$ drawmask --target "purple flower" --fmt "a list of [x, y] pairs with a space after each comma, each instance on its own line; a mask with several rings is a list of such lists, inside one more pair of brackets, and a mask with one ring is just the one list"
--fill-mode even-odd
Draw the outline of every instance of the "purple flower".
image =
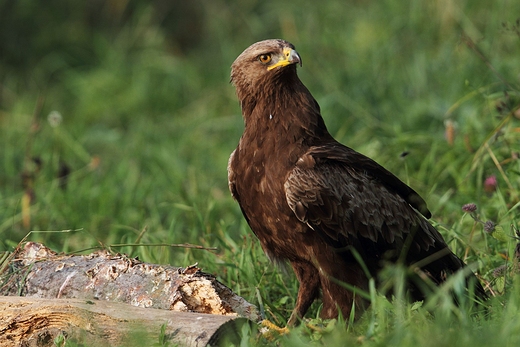
[[487, 177], [484, 182], [484, 191], [488, 193], [492, 193], [495, 191], [496, 191], [498, 183], [495, 175], [490, 175], [492, 176]]
[[469, 203], [462, 206], [462, 210], [467, 213], [471, 213], [476, 211], [477, 209], [477, 208], [476, 204], [473, 203]]
[[484, 231], [488, 233], [492, 233], [495, 229], [495, 223], [489, 220], [484, 223], [484, 228], [483, 226]]
[[505, 265], [501, 265], [493, 270], [493, 277], [498, 278], [496, 277], [501, 277], [505, 275], [507, 268], [507, 266]]

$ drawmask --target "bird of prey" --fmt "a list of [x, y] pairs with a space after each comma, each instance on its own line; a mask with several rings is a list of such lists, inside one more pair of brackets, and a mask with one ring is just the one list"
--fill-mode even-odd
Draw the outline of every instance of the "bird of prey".
[[[349, 317], [355, 304], [355, 318], [367, 307], [368, 303], [356, 290], [368, 291], [369, 278], [375, 278], [386, 263], [399, 261], [410, 266], [416, 263], [422, 277], [437, 285], [443, 283], [449, 275], [465, 268], [463, 261], [450, 251], [439, 232], [426, 220], [432, 216], [425, 202], [415, 191], [373, 160], [336, 141], [328, 132], [316, 101], [297, 75], [297, 65], [301, 66], [302, 60], [292, 44], [279, 38], [255, 43], [237, 57], [231, 67], [231, 81], [236, 89], [245, 126], [237, 148], [231, 154], [228, 165], [228, 177], [231, 194], [237, 201], [250, 227], [259, 240], [264, 251], [272, 261], [290, 263], [300, 284], [295, 307], [288, 322], [288, 326], [297, 324], [322, 291], [322, 318]], [[485, 297], [485, 291], [472, 272], [467, 271], [467, 285], [476, 296]], [[425, 286], [411, 282], [408, 289], [413, 300], [423, 300], [426, 293]]]

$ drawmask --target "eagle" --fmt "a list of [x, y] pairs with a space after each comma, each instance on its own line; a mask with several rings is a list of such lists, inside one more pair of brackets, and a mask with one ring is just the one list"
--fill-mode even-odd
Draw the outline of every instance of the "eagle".
[[[357, 319], [369, 304], [360, 291], [368, 292], [370, 278], [377, 279], [385, 264], [398, 262], [416, 269], [418, 279], [427, 278], [430, 286], [410, 280], [408, 288], [412, 300], [423, 300], [433, 284], [440, 285], [452, 274], [465, 268], [464, 262], [450, 251], [442, 236], [428, 221], [431, 215], [424, 200], [411, 188], [375, 161], [336, 141], [328, 131], [321, 115], [319, 105], [297, 75], [297, 65], [302, 65], [302, 59], [291, 43], [278, 38], [254, 43], [236, 58], [231, 67], [231, 80], [240, 103], [244, 124], [244, 131], [228, 162], [228, 182], [232, 197], [237, 201], [246, 220], [268, 257], [275, 262], [290, 264], [299, 282], [299, 288], [295, 307], [288, 321], [288, 326], [298, 324], [316, 298], [322, 297], [321, 318], [349, 317], [352, 311]], [[471, 271], [465, 271], [468, 291], [478, 297], [486, 297], [484, 289]]]

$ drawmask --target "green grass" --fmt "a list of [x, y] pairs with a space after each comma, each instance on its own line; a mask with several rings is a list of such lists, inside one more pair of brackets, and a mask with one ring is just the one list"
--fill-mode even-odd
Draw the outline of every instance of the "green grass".
[[[1, 12], [2, 32], [12, 30], [13, 35], [2, 35], [4, 51], [0, 63], [0, 250], [12, 250], [31, 229], [30, 240], [42, 242], [57, 251], [74, 252], [117, 244], [143, 244], [112, 248], [150, 262], [184, 266], [196, 262], [246, 299], [262, 306], [270, 320], [284, 326], [294, 304], [298, 286], [291, 271], [285, 272], [269, 263], [227, 191], [227, 158], [236, 145], [243, 129], [239, 106], [229, 81], [229, 68], [235, 57], [254, 41], [281, 36], [295, 44], [304, 62], [298, 74], [319, 102], [330, 131], [340, 141], [377, 160], [424, 196], [434, 214], [433, 221], [455, 252], [473, 266], [496, 293], [487, 319], [452, 305], [442, 291], [424, 306], [390, 302], [372, 292], [373, 306], [357, 324], [313, 321], [324, 329], [316, 332], [303, 327], [273, 341], [249, 336], [244, 344], [302, 345], [423, 346], [518, 346], [520, 324], [516, 318], [520, 297], [513, 270], [497, 278], [492, 271], [507, 262], [503, 257], [513, 255], [515, 240], [501, 241], [484, 232], [482, 224], [460, 210], [464, 203], [476, 202], [479, 221], [493, 220], [509, 236], [517, 229], [520, 191], [520, 116], [514, 116], [520, 101], [519, 75], [520, 35], [517, 21], [520, 5], [517, 1], [418, 1], [410, 3], [392, 0], [374, 2], [314, 1], [218, 1], [195, 2], [180, 9], [160, 12], [144, 2], [118, 9], [101, 8], [91, 28], [85, 26], [84, 9], [68, 8], [67, 29], [60, 27], [59, 0], [45, 8], [17, 5]], [[30, 218], [24, 225], [22, 173], [28, 178], [33, 190]], [[211, 251], [145, 245], [187, 243], [218, 248]], [[25, 31], [30, 38], [20, 54], [8, 40], [22, 38]], [[493, 174], [497, 179], [497, 191], [486, 193], [483, 181]], [[53, 128], [47, 117], [54, 110], [61, 114], [62, 122]], [[70, 171], [65, 188], [60, 187], [59, 171], [66, 166]], [[454, 126], [453, 144], [446, 141], [446, 123]], [[317, 318], [320, 307], [316, 302], [307, 316]], [[184, 20], [182, 11], [190, 12], [191, 21]], [[7, 1], [0, 1], [0, 9], [7, 9]], [[65, 234], [49, 231], [73, 230]]]

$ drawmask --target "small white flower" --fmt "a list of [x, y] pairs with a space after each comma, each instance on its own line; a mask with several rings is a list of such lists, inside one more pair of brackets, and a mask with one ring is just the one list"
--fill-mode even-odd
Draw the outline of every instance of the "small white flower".
[[55, 128], [59, 126], [61, 123], [63, 118], [60, 112], [53, 110], [55, 111], [51, 111], [48, 116], [47, 119], [51, 127]]

